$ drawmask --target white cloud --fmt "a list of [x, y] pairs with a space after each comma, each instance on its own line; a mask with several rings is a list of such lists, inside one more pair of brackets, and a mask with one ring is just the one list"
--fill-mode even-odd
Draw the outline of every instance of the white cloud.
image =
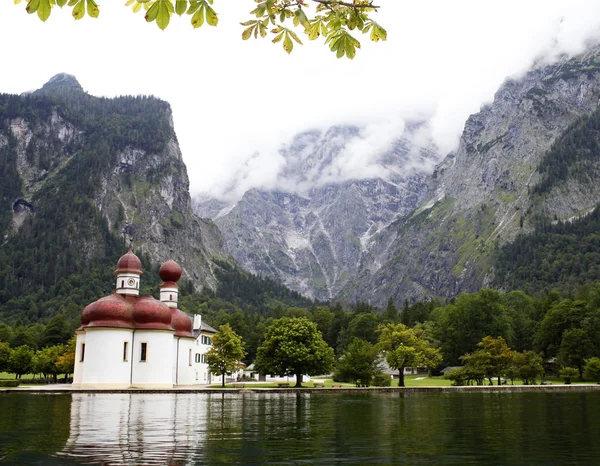
[[220, 14], [219, 28], [192, 29], [187, 18], [174, 18], [166, 32], [130, 13], [122, 4], [104, 3], [100, 19], [73, 21], [68, 12], [56, 8], [47, 24], [23, 12], [24, 4], [0, 3], [0, 14], [4, 20], [0, 35], [3, 46], [3, 71], [0, 75], [0, 91], [16, 93], [39, 87], [53, 75], [64, 71], [75, 75], [87, 91], [95, 95], [154, 94], [172, 103], [176, 128], [194, 192], [220, 192], [234, 183], [236, 193], [256, 184], [271, 187], [280, 183], [279, 174], [285, 166], [278, 149], [296, 133], [312, 128], [323, 129], [336, 124], [356, 124], [364, 127], [364, 140], [349, 145], [338, 163], [331, 166], [331, 176], [350, 176], [354, 173], [379, 170], [371, 144], [382, 147], [390, 141], [393, 128], [418, 116], [431, 117], [431, 133], [442, 151], [454, 149], [467, 117], [489, 101], [505, 77], [521, 74], [543, 53], [549, 60], [561, 52], [575, 53], [582, 50], [587, 40], [599, 40], [600, 4], [597, 0], [382, 0], [378, 21], [387, 28], [389, 41], [373, 45], [363, 36], [363, 47], [354, 61], [337, 60], [322, 43], [308, 43], [288, 56], [269, 40], [241, 42], [241, 26], [253, 4], [251, 0], [215, 1], [215, 7]]

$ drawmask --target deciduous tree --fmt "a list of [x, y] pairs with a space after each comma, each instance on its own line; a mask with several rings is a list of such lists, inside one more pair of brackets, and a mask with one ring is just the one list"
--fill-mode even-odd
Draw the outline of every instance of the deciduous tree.
[[590, 378], [600, 384], [600, 358], [596, 357], [593, 357], [585, 360], [585, 366], [584, 373], [586, 378]]
[[296, 376], [296, 387], [301, 387], [302, 378], [303, 374], [312, 375], [330, 373], [334, 359], [334, 351], [325, 342], [315, 323], [305, 318], [290, 318], [284, 317], [273, 321], [272, 325], [266, 330], [264, 341], [257, 351], [257, 357], [255, 365], [257, 371], [264, 374], [272, 374], [282, 376]]
[[213, 338], [213, 344], [206, 356], [206, 361], [209, 367], [211, 373], [222, 376], [222, 386], [225, 387], [225, 376], [233, 373], [242, 367], [241, 361], [245, 356], [243, 339], [227, 324], [219, 326], [219, 331]]
[[399, 386], [404, 387], [404, 368], [409, 367], [426, 367], [431, 368], [436, 366], [441, 362], [442, 358], [439, 350], [432, 346], [422, 327], [409, 328], [403, 324], [389, 324], [380, 326], [380, 334], [378, 346], [385, 356], [386, 361], [391, 368], [399, 371]]
[[376, 374], [381, 372], [380, 365], [380, 358], [378, 348], [370, 342], [358, 338], [354, 338], [343, 355], [339, 358], [335, 373], [335, 378], [339, 380], [352, 382], [359, 386], [363, 386], [368, 387]]
[[9, 360], [9, 372], [14, 373], [16, 378], [21, 378], [22, 375], [31, 372], [32, 368], [32, 362], [34, 354], [33, 350], [29, 346], [23, 345], [12, 350]]

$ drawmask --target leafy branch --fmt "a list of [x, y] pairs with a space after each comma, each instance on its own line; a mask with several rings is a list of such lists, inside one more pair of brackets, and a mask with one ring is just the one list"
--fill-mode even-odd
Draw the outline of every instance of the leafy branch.
[[[276, 43], [281, 42], [285, 51], [290, 54], [295, 43], [303, 45], [297, 32], [305, 34], [310, 41], [322, 37], [331, 50], [339, 58], [345, 56], [352, 60], [361, 46], [358, 39], [352, 35], [355, 31], [365, 34], [370, 33], [369, 38], [375, 42], [387, 39], [387, 31], [369, 16], [378, 11], [380, 7], [373, 4], [373, 0], [254, 0], [256, 7], [249, 13], [257, 18], [241, 23], [245, 28], [242, 33], [242, 39], [265, 37], [270, 33], [274, 35], [272, 42]], [[215, 27], [218, 23], [218, 15], [212, 7], [214, 0], [127, 0], [125, 5], [132, 8], [133, 13], [143, 12], [146, 22], [154, 22], [162, 31], [168, 26], [173, 14], [190, 16], [190, 23], [195, 29], [207, 24]], [[71, 7], [74, 19], [78, 20], [87, 15], [96, 19], [101, 11], [94, 0], [27, 0], [26, 11], [30, 14], [36, 13], [43, 22], [49, 18], [54, 7]], [[314, 14], [307, 15], [312, 5]], [[24, 0], [14, 0], [16, 5]]]

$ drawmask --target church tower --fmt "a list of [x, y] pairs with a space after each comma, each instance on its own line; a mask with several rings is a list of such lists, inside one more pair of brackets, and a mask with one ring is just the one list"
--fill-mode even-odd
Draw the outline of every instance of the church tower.
[[115, 273], [117, 275], [116, 284], [116, 293], [121, 295], [132, 296], [139, 296], [140, 278], [142, 271], [142, 265], [140, 259], [133, 253], [131, 247], [128, 252], [119, 259]]

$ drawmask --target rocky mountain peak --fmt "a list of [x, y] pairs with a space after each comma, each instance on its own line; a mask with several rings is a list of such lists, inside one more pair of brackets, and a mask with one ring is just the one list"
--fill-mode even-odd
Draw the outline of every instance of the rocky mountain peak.
[[56, 75], [49, 79], [36, 93], [51, 94], [57, 92], [57, 91], [61, 93], [66, 91], [69, 92], [84, 92], [83, 88], [78, 81], [75, 76], [64, 72]]

